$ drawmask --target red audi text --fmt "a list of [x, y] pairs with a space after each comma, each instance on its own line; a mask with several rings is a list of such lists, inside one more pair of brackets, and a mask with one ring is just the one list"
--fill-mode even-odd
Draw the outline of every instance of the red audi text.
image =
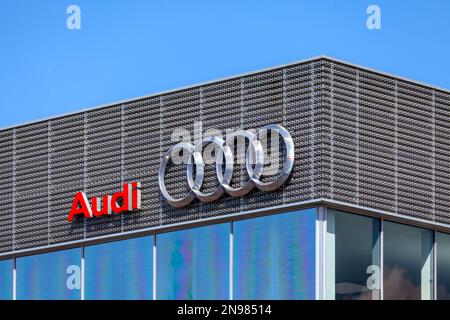
[[102, 198], [98, 197], [93, 197], [90, 204], [84, 192], [77, 192], [73, 201], [71, 209], [68, 218], [69, 222], [73, 221], [75, 215], [82, 215], [86, 218], [99, 217], [112, 214], [112, 212], [117, 213], [128, 212], [141, 209], [141, 186], [140, 182], [133, 182], [123, 184], [123, 190], [112, 195], [104, 195]]

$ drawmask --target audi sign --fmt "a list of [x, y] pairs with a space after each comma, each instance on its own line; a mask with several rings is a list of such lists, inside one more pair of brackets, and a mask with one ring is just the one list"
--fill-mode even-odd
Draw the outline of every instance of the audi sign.
[[[278, 188], [286, 182], [292, 170], [294, 162], [294, 146], [292, 138], [288, 131], [283, 126], [273, 124], [262, 127], [261, 130], [255, 134], [247, 130], [243, 130], [237, 131], [228, 136], [226, 140], [216, 136], [207, 137], [195, 145], [185, 142], [178, 143], [169, 148], [162, 160], [160, 165], [158, 179], [161, 192], [167, 203], [174, 207], [179, 208], [187, 205], [192, 202], [195, 198], [203, 202], [211, 202], [217, 200], [225, 193], [233, 197], [243, 196], [249, 192], [255, 187], [259, 190], [264, 191], [272, 191]], [[276, 131], [283, 139], [286, 150], [286, 157], [283, 167], [274, 181], [264, 182], [260, 180], [263, 172], [264, 164], [264, 154], [262, 145], [260, 140], [266, 137], [268, 130]], [[177, 198], [172, 197], [168, 192], [165, 183], [165, 176], [167, 165], [171, 160], [172, 154], [182, 150], [187, 151], [189, 156], [187, 166], [187, 181], [190, 189], [181, 197]], [[233, 187], [230, 185], [233, 174], [234, 162], [234, 157], [230, 146], [238, 136], [248, 140], [248, 148], [245, 157], [246, 162], [245, 165], [248, 177], [244, 185], [237, 187]], [[210, 144], [214, 145], [219, 148], [215, 158], [216, 170], [216, 174], [219, 184], [213, 191], [207, 193], [202, 192], [202, 187], [205, 175], [205, 163], [201, 153], [203, 148]]]

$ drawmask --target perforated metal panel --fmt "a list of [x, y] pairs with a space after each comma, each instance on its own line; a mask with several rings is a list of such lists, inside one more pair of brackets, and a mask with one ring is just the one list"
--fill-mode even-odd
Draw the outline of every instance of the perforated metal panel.
[[[293, 203], [315, 198], [327, 198], [408, 216], [450, 224], [450, 168], [448, 160], [450, 155], [450, 93], [324, 58], [310, 61], [105, 107], [0, 131], [0, 253], [113, 234], [185, 221], [198, 221], [204, 218]], [[176, 129], [181, 127], [190, 133], [192, 141], [201, 137], [196, 121], [202, 121], [202, 132], [217, 128], [225, 137], [226, 129], [257, 129], [272, 123], [283, 125], [292, 135], [296, 150], [296, 160], [290, 180], [280, 189], [270, 193], [254, 191], [242, 198], [223, 197], [216, 202], [207, 204], [195, 201], [183, 209], [175, 209], [164, 202], [159, 191], [157, 174], [161, 157], [175, 143]], [[124, 182], [140, 181], [142, 185], [142, 211], [92, 219], [80, 219], [71, 224], [66, 220], [76, 191], [85, 191], [89, 197], [119, 192]], [[187, 186], [185, 165], [168, 167], [166, 182], [169, 192], [175, 196], [184, 194]], [[212, 165], [207, 167], [204, 189], [211, 190], [217, 183]], [[233, 184], [242, 184], [245, 179], [245, 167], [236, 163]]]
[[330, 198], [403, 215], [439, 222], [448, 223], [450, 217], [447, 204], [450, 196], [447, 183], [449, 162], [448, 153], [449, 142], [448, 119], [450, 94], [410, 82], [383, 75], [335, 62], [324, 62], [325, 70], [326, 104], [329, 111], [330, 124], [328, 133], [329, 137], [330, 163]]
[[13, 250], [14, 230], [14, 214], [13, 201], [14, 179], [13, 170], [14, 146], [13, 142], [14, 130], [7, 130], [5, 131], [0, 131], [0, 168], [1, 166], [0, 175], [0, 202], [2, 205], [0, 211], [0, 252], [7, 252]]

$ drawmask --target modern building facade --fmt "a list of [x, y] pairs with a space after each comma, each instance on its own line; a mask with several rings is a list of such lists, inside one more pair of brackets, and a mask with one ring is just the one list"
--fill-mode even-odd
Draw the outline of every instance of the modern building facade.
[[[326, 57], [318, 58], [122, 102], [4, 129], [0, 133], [0, 299], [450, 299], [450, 92]], [[213, 129], [224, 134], [227, 129], [256, 130], [270, 124], [282, 125], [290, 134], [295, 148], [295, 160], [287, 181], [278, 189], [267, 192], [255, 188], [244, 196], [223, 196], [211, 202], [195, 200], [179, 208], [170, 205], [161, 193], [158, 177], [161, 162], [181, 128], [195, 141], [202, 141]], [[128, 212], [105, 214], [98, 217], [77, 217], [69, 223], [68, 218], [76, 195], [82, 191], [88, 200], [122, 191], [126, 183], [140, 182], [141, 203]], [[187, 165], [168, 166], [164, 179], [168, 192], [176, 198], [188, 193]], [[218, 186], [213, 164], [206, 164], [203, 192], [209, 192]], [[249, 178], [244, 164], [236, 162], [233, 184], [243, 186]], [[282, 151], [276, 161], [287, 163], [286, 148]], [[126, 205], [123, 196], [116, 206]]]

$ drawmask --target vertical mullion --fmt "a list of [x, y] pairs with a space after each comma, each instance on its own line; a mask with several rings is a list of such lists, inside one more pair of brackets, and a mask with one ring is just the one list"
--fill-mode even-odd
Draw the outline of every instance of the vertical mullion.
[[428, 230], [424, 229], [421, 233], [421, 249], [422, 253], [421, 258], [422, 263], [421, 272], [421, 300], [431, 300], [433, 296], [432, 275], [433, 277], [433, 258], [434, 232], [432, 233]]
[[16, 257], [14, 257], [13, 262], [13, 296], [13, 300], [17, 300], [17, 290], [16, 269]]
[[438, 248], [437, 239], [437, 231], [433, 231], [433, 248], [432, 271], [433, 289], [432, 298], [433, 300], [437, 300], [437, 252]]
[[317, 300], [321, 300], [321, 289], [320, 291], [321, 283], [321, 259], [321, 252], [320, 247], [321, 249], [320, 228], [321, 225], [320, 220], [320, 212], [319, 207], [316, 207], [316, 217], [315, 240], [315, 299]]
[[325, 296], [324, 294], [326, 300], [335, 300], [335, 214], [334, 210], [326, 213], [325, 223], [324, 230], [325, 237], [324, 246], [324, 252], [325, 286]]
[[85, 300], [85, 246], [82, 246], [81, 249], [81, 300]]
[[233, 300], [233, 247], [234, 243], [233, 230], [233, 222], [230, 222], [230, 227], [229, 246], [229, 300]]
[[380, 281], [380, 300], [384, 300], [384, 219], [381, 219], [380, 222]]
[[156, 241], [157, 239], [156, 234], [154, 234], [153, 239], [153, 271], [152, 269], [153, 275], [153, 285], [152, 289], [153, 293], [153, 300], [156, 300], [156, 289], [157, 289], [156, 285], [157, 267], [156, 265], [157, 261], [157, 252]]
[[316, 287], [316, 292], [315, 294], [316, 300], [323, 300], [325, 299], [324, 295], [326, 290], [325, 283], [325, 252], [324, 248], [325, 236], [325, 222], [326, 208], [321, 206], [316, 208], [316, 231], [315, 256], [316, 273], [315, 277]]
[[316, 207], [316, 232], [315, 251], [316, 255], [315, 268], [316, 271], [315, 276], [315, 288], [316, 286], [315, 299], [317, 300], [321, 300], [321, 292], [320, 287], [321, 283], [320, 278], [321, 271], [320, 267], [321, 257], [321, 252], [320, 248], [321, 244], [320, 239], [320, 216], [319, 207]]
[[372, 266], [371, 270], [372, 274], [370, 277], [374, 276], [375, 283], [374, 287], [370, 288], [372, 292], [372, 300], [381, 300], [381, 274], [380, 276], [381, 270], [381, 220], [377, 218], [376, 222], [376, 226], [373, 230], [373, 234], [372, 257]]

